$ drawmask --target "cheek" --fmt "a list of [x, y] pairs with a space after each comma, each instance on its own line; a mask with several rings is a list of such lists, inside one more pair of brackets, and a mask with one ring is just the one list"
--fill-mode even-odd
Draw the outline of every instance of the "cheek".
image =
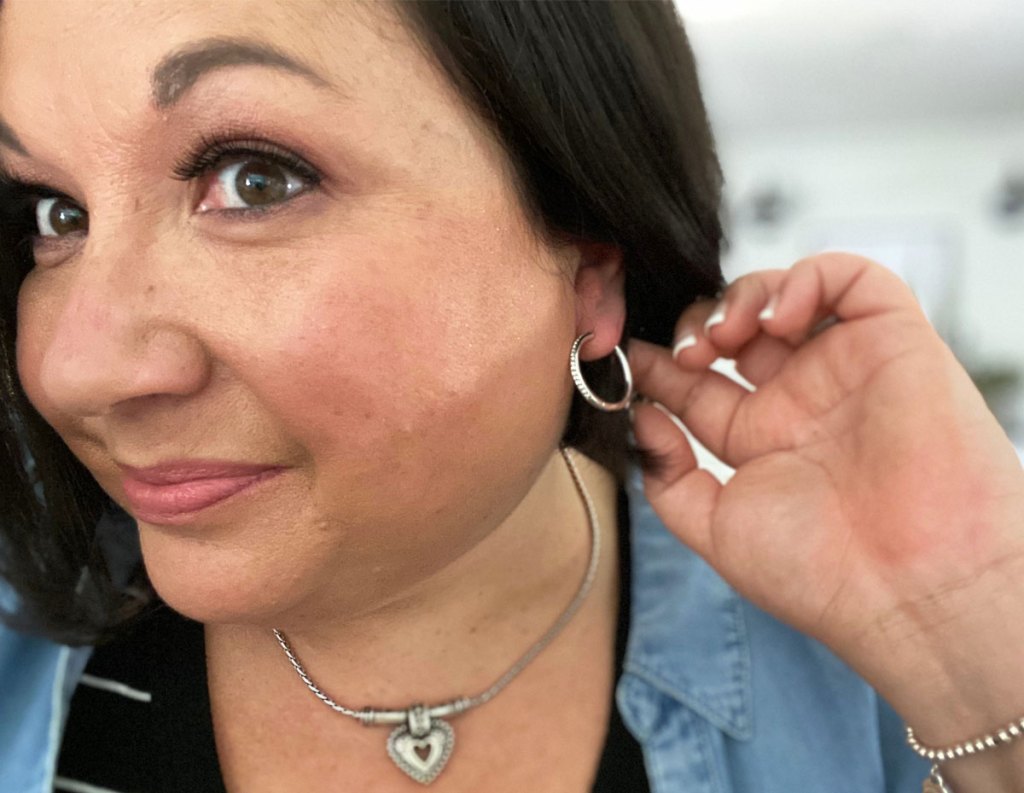
[[29, 400], [39, 413], [52, 424], [59, 419], [56, 411], [45, 398], [40, 385], [40, 376], [47, 339], [52, 336], [52, 328], [47, 318], [55, 315], [55, 309], [46, 305], [42, 300], [34, 295], [30, 285], [26, 283], [19, 292], [17, 306], [16, 355], [16, 367], [19, 380]]
[[422, 461], [424, 474], [433, 470], [439, 452], [453, 460], [498, 452], [543, 435], [545, 444], [568, 401], [567, 363], [574, 318], [571, 291], [561, 276], [540, 266], [534, 255], [495, 256], [493, 241], [483, 251], [461, 242], [442, 250], [390, 247], [386, 260], [367, 253], [359, 266], [360, 252], [349, 248], [348, 265], [294, 299], [295, 305], [276, 308], [272, 358], [265, 397], [314, 456], [362, 469]]

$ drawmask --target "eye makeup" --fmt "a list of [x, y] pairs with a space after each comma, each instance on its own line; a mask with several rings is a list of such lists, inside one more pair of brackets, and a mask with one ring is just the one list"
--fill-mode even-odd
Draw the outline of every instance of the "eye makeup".
[[[259, 220], [271, 214], [286, 210], [294, 200], [317, 189], [323, 179], [321, 172], [304, 158], [288, 148], [262, 137], [234, 133], [211, 136], [205, 134], [172, 166], [173, 178], [197, 182], [197, 194], [206, 196], [209, 190], [217, 190], [218, 181], [224, 191], [224, 172], [234, 167], [236, 171], [242, 166], [250, 176], [269, 166], [279, 171], [278, 177], [290, 174], [298, 180], [299, 186], [294, 192], [287, 190], [278, 198], [245, 206], [203, 208], [206, 202], [201, 200], [194, 208], [197, 215], [211, 215], [239, 221]], [[253, 187], [247, 176], [244, 188], [240, 181], [227, 188], [242, 197], [240, 190]], [[264, 182], [258, 192], [266, 199], [268, 183], [257, 175], [257, 182]], [[291, 179], [285, 177], [285, 184], [291, 183]]]
[[[215, 172], [229, 163], [249, 160], [271, 163], [298, 176], [306, 184], [303, 189], [283, 201], [261, 207], [234, 208], [218, 210], [216, 212], [241, 218], [251, 215], [265, 215], [304, 193], [316, 188], [323, 180], [321, 172], [304, 158], [287, 148], [267, 139], [256, 136], [234, 134], [202, 135], [192, 147], [173, 164], [171, 171], [172, 178], [182, 181], [191, 181]], [[20, 180], [0, 167], [0, 219], [6, 232], [19, 243], [29, 242], [38, 246], [44, 239], [48, 245], [56, 241], [40, 235], [35, 213], [39, 201], [52, 198], [77, 207], [82, 206], [71, 197], [44, 184]]]
[[39, 202], [48, 199], [53, 199], [80, 208], [80, 204], [71, 197], [44, 184], [24, 181], [19, 179], [4, 171], [0, 171], [0, 223], [17, 247], [26, 243], [38, 244], [42, 237], [39, 233], [36, 211]]
[[199, 177], [215, 169], [227, 160], [256, 159], [269, 161], [295, 173], [311, 185], [319, 184], [323, 177], [318, 170], [297, 154], [268, 140], [257, 138], [239, 138], [234, 136], [225, 138], [201, 136], [199, 142], [187, 153], [174, 164], [172, 171], [175, 178], [185, 181]]

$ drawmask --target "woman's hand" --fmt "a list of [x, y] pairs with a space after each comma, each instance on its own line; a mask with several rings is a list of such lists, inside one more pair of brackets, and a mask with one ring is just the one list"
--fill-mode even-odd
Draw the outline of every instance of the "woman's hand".
[[[1024, 472], [1016, 452], [967, 375], [927, 321], [908, 286], [887, 269], [856, 255], [826, 254], [803, 260], [788, 270], [759, 271], [734, 281], [720, 303], [697, 303], [680, 316], [676, 336], [678, 352], [632, 340], [629, 353], [639, 392], [679, 417], [700, 441], [736, 472], [724, 486], [697, 465], [685, 436], [663, 411], [643, 402], [634, 408], [637, 442], [665, 458], [663, 471], [645, 476], [646, 495], [665, 524], [747, 598], [794, 627], [823, 641], [878, 686], [897, 687], [912, 673], [952, 674], [950, 656], [963, 648], [933, 649], [983, 624], [990, 613], [1015, 612], [1020, 623], [1024, 605]], [[735, 358], [739, 373], [757, 388], [753, 393], [707, 367], [716, 357]], [[1024, 714], [1024, 679], [1016, 675], [1017, 701], [1003, 705]], [[1017, 670], [1024, 644], [1015, 645]]]

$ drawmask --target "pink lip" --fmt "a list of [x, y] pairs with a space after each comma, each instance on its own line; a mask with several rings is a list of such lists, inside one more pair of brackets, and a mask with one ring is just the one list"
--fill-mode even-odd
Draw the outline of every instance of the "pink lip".
[[137, 519], [156, 524], [179, 525], [189, 522], [195, 513], [221, 502], [264, 480], [271, 478], [285, 469], [278, 467], [211, 462], [194, 462], [180, 461], [142, 469], [123, 466], [123, 490], [132, 512]]

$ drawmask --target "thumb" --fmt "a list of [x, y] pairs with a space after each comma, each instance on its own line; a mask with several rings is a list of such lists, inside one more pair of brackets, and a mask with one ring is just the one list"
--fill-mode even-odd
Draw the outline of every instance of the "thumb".
[[699, 468], [689, 440], [666, 408], [655, 402], [643, 401], [634, 406], [634, 432], [638, 445], [654, 458], [653, 470], [644, 471], [644, 488], [647, 499], [666, 527], [690, 548], [714, 566], [711, 525], [722, 486], [712, 474]]

